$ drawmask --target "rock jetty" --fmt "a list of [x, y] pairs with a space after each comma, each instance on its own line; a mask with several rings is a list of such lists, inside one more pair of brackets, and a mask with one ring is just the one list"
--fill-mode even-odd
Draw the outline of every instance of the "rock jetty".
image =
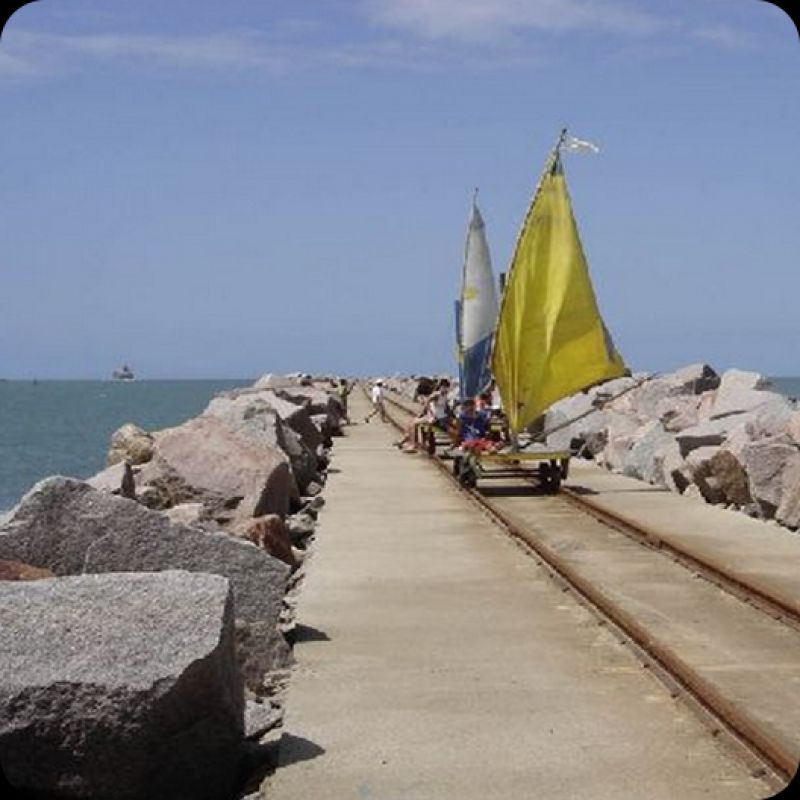
[[129, 422], [113, 434], [106, 469], [86, 481], [55, 475], [36, 484], [0, 522], [0, 628], [5, 633], [0, 655], [0, 763], [11, 786], [38, 798], [124, 800], [234, 800], [258, 758], [268, 758], [282, 719], [283, 692], [292, 660], [293, 605], [320, 507], [332, 437], [342, 432], [343, 411], [329, 380], [268, 375], [251, 387], [217, 395], [201, 415], [174, 428], [147, 432]]
[[[650, 375], [643, 372], [604, 383], [555, 403], [547, 412], [542, 425], [549, 448], [569, 450], [606, 468], [706, 503], [721, 505], [794, 530], [800, 529], [800, 411], [794, 401], [772, 390], [768, 378], [758, 373], [733, 368], [719, 374], [707, 363], [694, 363], [668, 374]], [[417, 379], [391, 379], [388, 386], [411, 399], [414, 395]]]
[[547, 413], [545, 424], [548, 444], [557, 447], [571, 446], [576, 452], [606, 468], [709, 503], [724, 505], [765, 520], [772, 520], [792, 529], [800, 528], [800, 413], [793, 401], [771, 390], [768, 379], [758, 373], [732, 369], [718, 374], [707, 364], [697, 363], [665, 375], [636, 375], [611, 381], [559, 402]]

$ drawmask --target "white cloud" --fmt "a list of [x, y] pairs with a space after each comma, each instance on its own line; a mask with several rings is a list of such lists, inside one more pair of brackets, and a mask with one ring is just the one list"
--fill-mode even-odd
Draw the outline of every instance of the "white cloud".
[[163, 63], [178, 66], [216, 68], [247, 68], [271, 66], [277, 55], [262, 46], [251, 34], [211, 34], [203, 36], [164, 36], [121, 34], [95, 34], [79, 35], [42, 33], [18, 30], [4, 38], [4, 48], [14, 61], [26, 65], [29, 72], [48, 73], [64, 65], [75, 56], [89, 57], [101, 60], [123, 59]]
[[602, 31], [633, 35], [649, 34], [656, 31], [668, 24], [663, 19], [619, 0], [362, 0], [362, 6], [372, 24], [398, 29], [429, 39], [447, 39], [465, 41], [482, 41], [500, 38], [534, 29], [555, 32], [573, 30]]
[[[383, 67], [417, 71], [474, 65], [473, 54], [457, 46], [452, 47], [398, 36], [367, 41], [326, 44], [305, 42], [300, 39], [274, 39], [253, 31], [212, 34], [197, 36], [171, 36], [110, 33], [100, 34], [59, 34], [17, 30], [5, 38], [0, 56], [0, 77], [49, 76], [60, 74], [88, 60], [95, 62], [128, 62], [138, 67], [157, 65], [179, 68], [224, 71], [253, 70], [274, 74], [313, 69]], [[481, 69], [533, 62], [537, 55], [527, 48], [524, 52], [507, 47], [497, 53], [487, 49], [480, 60]]]
[[504, 68], [541, 63], [553, 42], [532, 40], [531, 32], [578, 32], [624, 35], [630, 47], [646, 41], [649, 52], [695, 38], [724, 48], [741, 48], [751, 43], [748, 37], [730, 26], [721, 24], [696, 27], [659, 17], [631, 5], [632, 0], [359, 0], [351, 24], [353, 40], [324, 39], [324, 33], [333, 31], [318, 20], [294, 17], [275, 20], [268, 33], [251, 29], [198, 35], [135, 34], [122, 32], [84, 34], [35, 32], [23, 29], [7, 30], [0, 49], [0, 78], [20, 79], [35, 76], [55, 76], [93, 62], [125, 62], [139, 69], [153, 66], [223, 71], [259, 71], [272, 74], [314, 69], [358, 69], [378, 67], [419, 71], [458, 68]]
[[23, 77], [37, 74], [38, 70], [33, 65], [23, 58], [11, 54], [4, 49], [0, 49], [0, 76]]
[[694, 38], [701, 39], [713, 44], [732, 49], [739, 49], [751, 47], [754, 44], [752, 36], [747, 33], [723, 24], [717, 24], [699, 28], [691, 32]]

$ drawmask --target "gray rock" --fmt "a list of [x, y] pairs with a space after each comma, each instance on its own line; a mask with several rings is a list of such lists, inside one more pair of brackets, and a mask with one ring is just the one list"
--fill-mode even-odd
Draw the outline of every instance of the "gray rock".
[[769, 404], [783, 405], [790, 406], [789, 401], [777, 393], [765, 391], [770, 384], [765, 377], [757, 373], [733, 369], [723, 373], [719, 387], [717, 391], [710, 419], [718, 419], [733, 414], [739, 414]]
[[623, 474], [653, 483], [659, 483], [655, 453], [674, 442], [673, 436], [665, 431], [660, 422], [654, 421], [646, 424], [638, 431], [631, 447], [624, 459], [622, 470]]
[[667, 377], [660, 377], [651, 379], [629, 393], [629, 403], [634, 413], [641, 423], [646, 423], [659, 419], [659, 405], [666, 399], [675, 393], [675, 388]]
[[775, 515], [775, 519], [782, 524], [793, 529], [800, 527], [800, 461], [792, 458], [784, 470], [782, 476], [782, 490], [780, 502]]
[[759, 440], [789, 432], [789, 426], [793, 412], [792, 408], [781, 399], [777, 402], [771, 400], [753, 409], [746, 424], [746, 430], [748, 437], [752, 440]]
[[316, 524], [314, 519], [311, 515], [304, 513], [299, 513], [286, 518], [286, 529], [294, 546], [305, 546], [306, 540], [314, 533]]
[[277, 670], [284, 670], [293, 664], [291, 648], [283, 634], [272, 622], [249, 622], [241, 618], [236, 620], [236, 642], [237, 662], [247, 688], [257, 696], [264, 695], [269, 684], [269, 675]]
[[[111, 529], [88, 547], [84, 571], [95, 573], [129, 570], [152, 571], [177, 568], [200, 572], [212, 572], [229, 578], [233, 587], [237, 617], [252, 622], [266, 622], [275, 626], [279, 618], [290, 567], [250, 542], [221, 533], [199, 530], [171, 524], [165, 519], [167, 525], [155, 536], [151, 530], [143, 529], [123, 530]], [[148, 514], [153, 514], [164, 519], [163, 515], [141, 509]]]
[[711, 459], [708, 465], [711, 474], [716, 480], [726, 502], [738, 507], [746, 506], [752, 503], [747, 474], [734, 452], [728, 449], [726, 444], [726, 448], [720, 449]]
[[180, 524], [193, 526], [199, 523], [207, 521], [204, 507], [202, 503], [194, 502], [196, 503], [182, 503], [169, 508], [162, 512], [172, 522]]
[[298, 491], [290, 467], [288, 459], [282, 451], [265, 443], [246, 438], [213, 416], [199, 416], [177, 427], [161, 431], [156, 435], [154, 463], [141, 470], [139, 486], [172, 477], [198, 494], [179, 497], [181, 502], [198, 500], [207, 505], [206, 494], [211, 495], [214, 504], [221, 497], [234, 518], [253, 517], [268, 513], [287, 514], [292, 499], [297, 497]]
[[23, 499], [0, 532], [0, 556], [51, 569], [58, 576], [92, 573], [181, 569], [219, 574], [230, 579], [234, 590], [237, 616], [250, 621], [277, 623], [290, 568], [252, 544], [221, 533], [212, 533], [172, 522], [163, 514], [148, 510], [136, 502], [103, 493], [75, 479], [51, 478], [37, 484]]
[[789, 420], [787, 423], [787, 431], [794, 443], [800, 446], [800, 411], [794, 410], [791, 415]]
[[693, 474], [706, 467], [716, 454], [720, 452], [720, 445], [706, 445], [693, 449], [685, 458], [685, 463]]
[[342, 415], [343, 409], [340, 401], [335, 395], [319, 388], [301, 386], [299, 387], [283, 388], [276, 390], [276, 394], [294, 403], [305, 406], [311, 415], [320, 414], [330, 415], [335, 418], [337, 424]]
[[107, 465], [111, 466], [122, 461], [127, 461], [133, 465], [145, 463], [151, 459], [153, 454], [153, 437], [141, 428], [132, 423], [126, 423], [113, 433], [111, 439], [111, 445], [107, 459]]
[[545, 417], [544, 430], [553, 432], [547, 434], [547, 445], [552, 448], [562, 450], [569, 449], [577, 443], [577, 450], [591, 442], [589, 449], [592, 454], [602, 449], [606, 440], [606, 413], [593, 404], [594, 395], [587, 393], [579, 393], [557, 403], [548, 410]]
[[605, 411], [606, 432], [606, 442], [601, 452], [596, 456], [598, 463], [608, 469], [617, 470], [622, 469], [635, 438], [635, 434], [640, 425], [634, 416], [621, 413], [616, 407], [612, 410]]
[[599, 384], [589, 389], [587, 393], [593, 404], [604, 409], [612, 409], [622, 412], [626, 412], [631, 410], [629, 403], [633, 387], [644, 378], [644, 373], [633, 377], [626, 376]]
[[312, 421], [310, 412], [303, 401], [294, 402], [269, 389], [252, 389], [240, 389], [218, 395], [219, 398], [236, 399], [243, 397], [250, 401], [256, 401], [264, 403], [274, 410], [287, 425], [299, 435], [304, 445], [314, 453], [322, 442], [322, 435], [319, 429]]
[[678, 446], [674, 439], [661, 443], [654, 451], [653, 457], [652, 478], [653, 483], [679, 493], [683, 491], [690, 482], [686, 474], [686, 467]]
[[268, 701], [259, 702], [247, 699], [245, 707], [245, 736], [249, 739], [258, 739], [271, 730], [282, 723], [283, 717], [283, 711], [279, 708], [274, 706]]
[[685, 459], [693, 450], [701, 447], [721, 445], [735, 426], [743, 425], [746, 420], [740, 419], [735, 420], [725, 419], [705, 421], [675, 433], [675, 438], [679, 446], [681, 454]]
[[258, 389], [269, 389], [286, 388], [299, 386], [299, 380], [296, 376], [288, 375], [280, 375], [268, 373], [261, 377], [254, 383], [253, 388]]
[[704, 363], [695, 363], [679, 369], [670, 376], [671, 382], [685, 392], [690, 394], [697, 395], [709, 390], [717, 389], [721, 381], [720, 376], [708, 365]]
[[[300, 435], [282, 419], [274, 403], [261, 394], [248, 393], [231, 396], [219, 396], [213, 399], [203, 414], [217, 417], [244, 437], [280, 449], [288, 456], [299, 490], [302, 492], [310, 481], [317, 475], [318, 461], [314, 450], [306, 444]], [[280, 401], [277, 405], [283, 407], [286, 401]], [[295, 407], [291, 407], [290, 413], [296, 413]]]
[[323, 486], [315, 481], [311, 481], [306, 488], [306, 495], [310, 497], [314, 497], [318, 495], [322, 492]]
[[783, 492], [782, 474], [789, 466], [793, 471], [800, 460], [800, 452], [788, 435], [782, 435], [765, 439], [745, 445], [741, 450], [740, 459], [748, 477], [750, 494], [759, 507], [763, 517], [769, 519], [773, 517], [781, 503]]
[[126, 800], [214, 800], [233, 796], [244, 731], [244, 697], [235, 662], [233, 640], [233, 604], [227, 580], [214, 575], [164, 572], [157, 574], [91, 575], [0, 585], [0, 628], [3, 632], [3, 646], [0, 650], [0, 759], [10, 784], [37, 796]]
[[91, 543], [105, 535], [115, 526], [126, 531], [136, 528], [157, 535], [170, 523], [158, 515], [142, 514], [144, 510], [137, 503], [112, 496], [91, 487], [86, 483], [71, 478], [51, 477], [36, 484], [21, 500], [0, 529], [0, 558], [9, 558], [50, 569], [58, 576], [81, 574], [83, 570], [86, 553]]
[[726, 498], [721, 482], [714, 474], [711, 466], [715, 457], [721, 452], [719, 446], [704, 446], [695, 449], [686, 457], [686, 464], [692, 481], [697, 487], [706, 502], [713, 504], [725, 503]]
[[621, 470], [635, 441], [633, 435], [617, 435], [612, 438], [609, 432], [609, 438], [603, 450], [598, 454], [597, 459], [598, 463], [610, 470]]
[[670, 395], [659, 402], [656, 407], [656, 418], [660, 420], [668, 432], [678, 432], [699, 423], [698, 404], [698, 397], [694, 395]]
[[685, 497], [705, 504], [705, 499], [702, 494], [698, 486], [694, 484], [690, 484], [683, 493], [684, 498]]
[[190, 485], [179, 473], [157, 456], [141, 468], [136, 476], [136, 497], [139, 502], [149, 508], [164, 511], [180, 505], [199, 504], [203, 507], [203, 517], [224, 524], [234, 519], [236, 509], [241, 501], [241, 497], [228, 497], [208, 489]]
[[120, 494], [123, 479], [125, 476], [125, 461], [117, 461], [117, 462], [94, 475], [86, 479], [86, 483], [96, 489], [110, 493]]
[[321, 432], [324, 440], [333, 435], [339, 435], [345, 417], [344, 410], [340, 400], [335, 395], [317, 388], [307, 387], [298, 387], [287, 389], [276, 389], [276, 394], [283, 398], [306, 408], [312, 419]]

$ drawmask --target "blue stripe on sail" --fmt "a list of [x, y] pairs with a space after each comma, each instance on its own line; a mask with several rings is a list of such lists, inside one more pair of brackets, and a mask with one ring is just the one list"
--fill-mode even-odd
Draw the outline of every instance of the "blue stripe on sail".
[[463, 388], [463, 355], [462, 332], [462, 301], [457, 299], [454, 303], [455, 319], [456, 350], [458, 365], [458, 374], [459, 386]]
[[489, 364], [492, 336], [489, 335], [478, 342], [472, 347], [464, 351], [463, 370], [462, 397], [474, 397], [484, 389], [491, 379]]

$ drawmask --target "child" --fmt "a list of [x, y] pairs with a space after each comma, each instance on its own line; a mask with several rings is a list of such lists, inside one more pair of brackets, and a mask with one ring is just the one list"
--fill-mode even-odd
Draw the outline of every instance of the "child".
[[474, 399], [468, 398], [462, 402], [462, 410], [457, 419], [457, 440], [463, 450], [470, 450], [480, 452], [490, 452], [496, 449], [496, 444], [488, 438], [489, 426], [489, 415], [484, 411], [478, 410]]

